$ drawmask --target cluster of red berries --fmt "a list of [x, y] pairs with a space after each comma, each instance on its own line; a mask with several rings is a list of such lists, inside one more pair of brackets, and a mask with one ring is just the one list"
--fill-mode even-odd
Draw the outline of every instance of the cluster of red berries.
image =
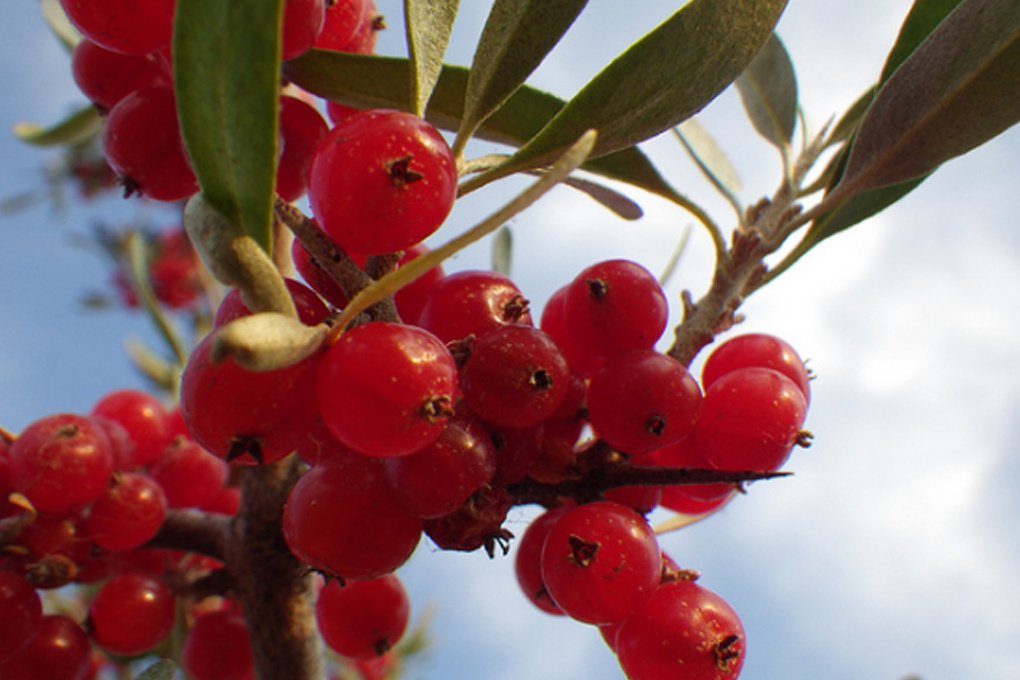
[[[81, 90], [105, 115], [102, 140], [107, 161], [121, 179], [127, 193], [137, 193], [158, 201], [179, 201], [198, 191], [197, 181], [189, 163], [179, 131], [171, 70], [170, 50], [175, 0], [151, 0], [144, 2], [117, 0], [61, 0], [61, 4], [70, 21], [85, 37], [74, 50], [72, 62], [73, 77]], [[382, 27], [373, 0], [287, 0], [284, 7], [282, 59], [292, 59], [314, 48], [367, 54], [373, 52], [377, 30]], [[316, 108], [300, 97], [282, 96], [280, 103], [280, 157], [278, 163], [277, 194], [291, 202], [305, 193], [310, 156], [328, 128]]]
[[[193, 309], [200, 301], [203, 291], [199, 260], [183, 229], [179, 227], [146, 235], [148, 274], [148, 282], [157, 301], [168, 309], [175, 310]], [[123, 241], [119, 238], [117, 242], [109, 244], [110, 253], [121, 266], [113, 273], [113, 284], [124, 306], [132, 309], [140, 306], [139, 297], [126, 266]]]
[[[189, 625], [181, 662], [194, 680], [252, 679], [254, 675], [248, 631], [238, 604], [221, 597], [190, 602], [180, 587], [223, 568], [218, 561], [189, 553], [145, 546], [158, 534], [169, 509], [194, 509], [231, 516], [240, 508], [240, 489], [229, 485], [228, 466], [192, 441], [177, 412], [167, 412], [159, 401], [139, 391], [117, 391], [102, 398], [89, 415], [57, 414], [33, 422], [18, 436], [0, 438], [0, 612], [0, 676], [8, 680], [91, 679], [106, 662], [149, 652], [165, 641], [182, 606]], [[366, 679], [379, 664], [394, 661], [386, 652], [399, 640], [408, 624], [409, 602], [399, 579], [392, 575], [342, 586], [334, 580], [320, 590], [315, 615], [323, 638], [336, 653], [366, 666]], [[80, 623], [66, 615], [44, 615], [39, 592], [70, 584], [98, 586], [88, 604], [87, 617]]]

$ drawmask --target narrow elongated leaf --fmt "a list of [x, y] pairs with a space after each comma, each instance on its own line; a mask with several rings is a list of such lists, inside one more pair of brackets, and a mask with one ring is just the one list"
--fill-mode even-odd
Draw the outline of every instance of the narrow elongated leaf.
[[915, 0], [913, 5], [901, 28], [896, 41], [888, 56], [881, 75], [880, 84], [885, 83], [902, 62], [906, 60], [949, 13], [959, 5], [962, 0]]
[[42, 0], [41, 7], [43, 18], [61, 43], [68, 51], [72, 51], [82, 39], [81, 33], [71, 24], [62, 8], [59, 0]]
[[277, 155], [280, 35], [283, 0], [246, 0], [242, 3], [203, 0], [177, 0], [173, 48], [175, 89], [182, 133], [189, 156], [206, 200], [269, 252], [271, 247], [271, 219]]
[[[328, 51], [315, 50], [283, 65], [286, 78], [309, 92], [345, 104], [363, 108], [372, 107], [403, 108], [407, 106], [406, 89], [400, 85], [407, 82], [410, 67], [406, 59], [367, 56]], [[493, 114], [486, 119], [477, 130], [477, 137], [516, 147], [521, 147], [564, 107], [563, 100], [528, 86], [522, 86]], [[676, 195], [675, 190], [665, 181], [643, 153], [634, 146], [586, 163], [584, 169], [602, 176], [624, 182], [669, 199]], [[425, 116], [433, 125], [448, 130], [457, 130], [463, 115], [464, 100], [469, 72], [465, 67], [443, 66]]]
[[841, 184], [847, 192], [898, 184], [928, 174], [942, 163], [989, 140], [1020, 120], [1020, 4], [1013, 0], [964, 0], [890, 76], [868, 111], [855, 140]]
[[509, 159], [500, 174], [544, 165], [564, 151], [586, 128], [599, 130], [598, 144], [592, 156], [597, 157], [632, 146], [676, 125], [698, 112], [739, 76], [766, 42], [786, 5], [786, 0], [693, 0], [617, 58], [582, 89], [541, 132]]
[[854, 136], [874, 98], [877, 90], [877, 86], [873, 86], [858, 98], [843, 115], [832, 129], [827, 140], [827, 145], [831, 145], [848, 140]]
[[413, 78], [411, 84], [411, 111], [422, 117], [439, 76], [458, 9], [459, 0], [405, 0], [404, 5], [408, 50], [412, 66]]
[[756, 130], [771, 143], [781, 149], [789, 145], [796, 124], [798, 97], [796, 80], [791, 60], [781, 41], [774, 33], [748, 67], [735, 82], [736, 87], [750, 119]]
[[80, 109], [63, 120], [49, 127], [44, 127], [30, 123], [19, 123], [14, 126], [13, 131], [14, 135], [23, 142], [38, 146], [75, 145], [85, 141], [98, 133], [102, 124], [101, 118], [96, 108], [92, 104]]
[[563, 0], [556, 2], [545, 0], [496, 0], [491, 9], [474, 55], [466, 92], [464, 113], [458, 133], [457, 148], [462, 147], [481, 122], [499, 108], [528, 77], [557, 43], [586, 5], [588, 0]]
[[724, 193], [733, 196], [742, 189], [742, 183], [731, 161], [715, 140], [696, 118], [691, 118], [675, 128], [674, 133], [705, 175]]
[[491, 254], [491, 267], [493, 271], [508, 277], [510, 276], [512, 263], [513, 235], [509, 227], [503, 226], [496, 233], [493, 238]]

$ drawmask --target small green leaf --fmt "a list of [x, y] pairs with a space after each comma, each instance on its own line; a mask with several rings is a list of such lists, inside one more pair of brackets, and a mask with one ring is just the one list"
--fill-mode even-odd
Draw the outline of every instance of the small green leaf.
[[280, 35], [283, 0], [246, 0], [242, 2], [212, 2], [208, 0], [177, 0], [173, 48], [175, 89], [181, 128], [188, 154], [206, 200], [230, 220], [236, 223], [268, 253], [271, 248], [271, 222], [277, 155]]
[[80, 109], [63, 120], [49, 127], [44, 127], [30, 123], [16, 123], [13, 129], [14, 135], [23, 142], [38, 146], [76, 145], [86, 141], [96, 135], [101, 129], [102, 121], [97, 109], [92, 104]]
[[136, 677], [135, 680], [173, 680], [177, 666], [171, 660], [163, 659], [150, 666]]
[[898, 184], [930, 173], [942, 163], [988, 141], [1020, 120], [1020, 4], [1013, 0], [964, 0], [892, 74], [870, 106], [853, 145], [846, 171], [839, 185], [848, 193]]
[[512, 262], [513, 236], [509, 227], [503, 226], [498, 230], [494, 236], [492, 244], [491, 259], [492, 270], [504, 276], [510, 276]]
[[507, 161], [505, 167], [492, 171], [500, 175], [541, 166], [558, 156], [587, 128], [599, 130], [598, 144], [592, 156], [597, 157], [630, 147], [678, 124], [698, 112], [741, 74], [766, 42], [786, 5], [786, 0], [693, 0], [617, 58], [582, 89], [549, 123], [545, 128]]
[[632, 221], [639, 219], [643, 216], [643, 211], [637, 203], [621, 193], [616, 191], [605, 185], [578, 177], [570, 176], [564, 180], [563, 184], [586, 194], [591, 198], [605, 207], [621, 218]]
[[894, 72], [917, 48], [937, 26], [963, 0], [915, 0], [907, 17], [901, 27], [900, 32], [884, 66], [879, 83], [883, 84], [891, 77]]
[[458, 9], [459, 0], [405, 0], [404, 4], [407, 44], [414, 77], [411, 81], [411, 111], [422, 117], [439, 76]]
[[873, 86], [860, 96], [843, 115], [832, 129], [826, 141], [827, 146], [851, 139], [859, 128], [860, 124], [873, 100], [878, 86]]
[[561, 0], [557, 2], [546, 0], [496, 0], [491, 9], [475, 52], [466, 91], [464, 113], [454, 148], [461, 149], [483, 120], [499, 108], [524, 82], [561, 38], [587, 4], [587, 0]]
[[73, 51], [82, 38], [78, 30], [71, 24], [62, 8], [59, 0], [42, 0], [41, 9], [43, 17], [49, 27], [64, 47], [69, 51]]
[[277, 312], [262, 312], [235, 319], [218, 330], [212, 346], [211, 361], [216, 362], [231, 356], [238, 364], [251, 371], [261, 372], [278, 370], [294, 365], [318, 351], [326, 337], [327, 329], [325, 325], [307, 326], [297, 319]]
[[798, 98], [796, 80], [791, 60], [780, 39], [774, 33], [748, 67], [735, 82], [736, 87], [750, 119], [756, 130], [771, 143], [781, 149], [788, 147], [796, 124]]
[[[377, 107], [407, 109], [405, 84], [409, 75], [409, 62], [405, 59], [356, 55], [330, 51], [313, 50], [304, 56], [284, 64], [284, 75], [300, 87], [321, 97], [359, 108]], [[476, 133], [480, 138], [516, 147], [523, 145], [563, 108], [563, 100], [528, 86], [522, 86], [497, 111], [483, 122]], [[602, 176], [624, 182], [669, 199], [676, 197], [676, 191], [665, 181], [643, 153], [634, 146], [586, 163], [584, 169]], [[443, 66], [425, 116], [432, 124], [447, 130], [457, 130], [462, 116], [469, 71], [462, 66]]]

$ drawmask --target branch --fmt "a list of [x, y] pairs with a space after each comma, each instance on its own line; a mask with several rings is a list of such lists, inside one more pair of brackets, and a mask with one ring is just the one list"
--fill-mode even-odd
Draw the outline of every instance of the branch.
[[169, 510], [162, 526], [156, 536], [144, 545], [149, 548], [163, 548], [198, 553], [223, 562], [225, 554], [230, 521], [230, 517], [193, 510]]

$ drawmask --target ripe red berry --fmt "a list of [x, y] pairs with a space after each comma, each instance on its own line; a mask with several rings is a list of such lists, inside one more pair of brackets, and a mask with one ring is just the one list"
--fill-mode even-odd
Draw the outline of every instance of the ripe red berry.
[[168, 86], [170, 82], [169, 73], [155, 55], [129, 55], [111, 51], [88, 40], [82, 40], [75, 48], [72, 58], [72, 71], [75, 82], [84, 95], [103, 110], [109, 111], [122, 99], [136, 90], [156, 86]]
[[223, 461], [212, 455], [192, 440], [179, 436], [149, 468], [149, 475], [162, 487], [169, 508], [184, 508], [199, 507], [219, 493], [227, 478], [227, 466]]
[[489, 436], [482, 425], [476, 420], [459, 416], [449, 422], [438, 439], [421, 450], [407, 456], [387, 459], [384, 464], [387, 476], [395, 495], [406, 508], [420, 518], [435, 518], [455, 511], [477, 490], [492, 480], [496, 469], [496, 453]]
[[240, 613], [229, 610], [218, 610], [198, 616], [187, 635], [181, 655], [181, 663], [191, 680], [254, 680], [255, 676], [250, 638], [244, 618]]
[[39, 628], [43, 617], [41, 600], [35, 588], [23, 577], [13, 571], [0, 570], [0, 612], [4, 612], [0, 617], [0, 663], [9, 658], [28, 645]]
[[366, 22], [370, 22], [372, 17], [369, 13], [371, 3], [367, 0], [334, 0], [331, 5], [327, 6], [324, 26], [314, 45], [316, 49], [321, 49], [341, 51], [351, 42], [359, 28]]
[[89, 539], [97, 545], [111, 551], [122, 551], [138, 547], [154, 537], [160, 528], [166, 515], [167, 503], [166, 497], [158, 482], [146, 475], [135, 473], [124, 472], [115, 474], [109, 488], [92, 503], [85, 527], [85, 532]]
[[782, 339], [767, 334], [745, 334], [727, 340], [712, 351], [702, 370], [702, 384], [705, 391], [722, 375], [741, 368], [756, 367], [771, 368], [783, 374], [795, 383], [804, 394], [806, 402], [810, 403], [810, 379], [806, 367], [794, 349]]
[[599, 625], [621, 621], [650, 597], [658, 584], [661, 573], [661, 552], [653, 532], [645, 519], [629, 508], [612, 502], [603, 501], [569, 509], [549, 530], [541, 555], [541, 576], [548, 593], [564, 613], [578, 620]]
[[738, 616], [722, 598], [690, 580], [680, 579], [662, 584], [644, 605], [623, 623], [615, 637], [615, 649], [623, 669], [630, 680], [659, 680], [675, 676], [677, 668], [682, 668], [685, 680], [736, 680], [744, 663], [745, 634]]
[[282, 149], [279, 157], [276, 184], [276, 191], [283, 200], [293, 202], [305, 194], [307, 187], [307, 177], [313, 155], [320, 141], [328, 133], [326, 122], [315, 108], [297, 97], [282, 96], [280, 100], [280, 138]]
[[586, 357], [582, 365], [599, 364], [605, 358], [633, 350], [652, 348], [664, 330], [668, 319], [668, 302], [655, 277], [639, 264], [626, 260], [610, 260], [587, 267], [570, 284], [563, 303], [565, 319], [581, 353]]
[[26, 647], [0, 664], [0, 676], [5, 680], [85, 680], [91, 667], [91, 650], [87, 636], [80, 626], [68, 617], [60, 615], [49, 615], [42, 618], [33, 637]]
[[301, 477], [290, 493], [283, 510], [282, 527], [287, 544], [296, 556], [313, 567], [347, 580], [375, 578], [391, 572], [406, 561], [419, 541], [421, 534], [421, 520], [411, 514], [395, 499], [378, 462], [359, 456], [333, 458], [314, 467]]
[[320, 591], [316, 605], [316, 622], [325, 642], [334, 651], [348, 658], [365, 659], [382, 656], [398, 642], [406, 629], [409, 620], [410, 604], [405, 590], [400, 580], [392, 574], [375, 579], [343, 585], [333, 579]]
[[122, 99], [110, 112], [105, 121], [102, 138], [104, 152], [111, 168], [122, 177], [127, 193], [137, 192], [156, 201], [177, 201], [188, 197], [198, 190], [197, 181], [187, 159], [179, 130], [174, 95], [168, 87], [151, 87], [136, 91]]
[[410, 114], [391, 110], [372, 110], [356, 114], [338, 124], [321, 143], [313, 161], [309, 177], [309, 198], [314, 213], [322, 227], [338, 245], [351, 252], [368, 255], [400, 251], [423, 240], [440, 226], [452, 208], [456, 191], [456, 167], [451, 151], [440, 134], [424, 120]]
[[96, 595], [90, 607], [89, 614], [95, 643], [108, 652], [123, 656], [134, 656], [152, 649], [168, 635], [173, 625], [176, 608], [176, 600], [169, 588], [162, 580], [144, 575], [131, 573], [115, 577], [105, 584]]
[[437, 281], [423, 307], [418, 323], [445, 342], [459, 340], [472, 335], [479, 337], [489, 332], [510, 324], [532, 324], [527, 301], [519, 289], [510, 279], [495, 272], [470, 270], [450, 274]]
[[87, 418], [69, 414], [57, 414], [40, 419], [29, 425], [11, 447], [10, 456], [16, 489], [27, 497], [38, 511], [56, 513], [64, 513], [83, 506], [98, 497], [107, 487], [113, 468], [113, 464], [109, 441], [99, 426]]
[[527, 598], [539, 609], [550, 614], [562, 616], [563, 612], [552, 599], [547, 590], [541, 574], [541, 554], [547, 536], [554, 525], [567, 510], [567, 508], [557, 508], [543, 513], [530, 524], [517, 543], [515, 559], [515, 573], [519, 586]]
[[175, 0], [60, 0], [60, 4], [73, 25], [88, 39], [110, 50], [127, 54], [141, 55], [163, 49], [169, 45], [171, 37]]
[[322, 30], [325, 19], [326, 0], [286, 0], [284, 7], [282, 42], [282, 60], [286, 61], [297, 57], [311, 49]]
[[718, 378], [706, 392], [702, 413], [693, 435], [694, 444], [713, 468], [721, 470], [774, 471], [783, 464], [800, 438], [807, 407], [805, 396], [796, 384], [783, 374], [768, 368], [753, 367], [734, 370]]
[[[284, 281], [297, 310], [299, 320], [305, 325], [313, 326], [325, 320], [329, 315], [329, 310], [316, 293], [307, 286], [293, 279], [285, 278]], [[251, 315], [251, 311], [244, 302], [239, 289], [232, 289], [223, 299], [217, 309], [213, 324], [216, 329], [236, 319]]]
[[91, 415], [109, 419], [121, 425], [133, 445], [129, 459], [121, 462], [121, 467], [135, 467], [149, 464], [157, 458], [170, 442], [168, 415], [162, 403], [151, 395], [135, 390], [121, 390], [106, 394], [93, 408]]
[[421, 449], [438, 438], [451, 414], [457, 381], [457, 371], [453, 358], [440, 340], [423, 329], [392, 323], [375, 322], [361, 325], [346, 333], [326, 351], [319, 366], [316, 390], [320, 414], [327, 427], [340, 442], [365, 455], [380, 457], [406, 455]]
[[680, 362], [651, 350], [638, 350], [611, 358], [592, 378], [587, 395], [587, 405], [590, 422], [597, 435], [618, 450], [634, 455], [646, 454], [680, 440], [690, 434], [698, 420], [702, 405], [702, 395], [697, 383]]
[[553, 341], [543, 332], [530, 326], [508, 325], [477, 338], [471, 345], [469, 357], [461, 370], [460, 384], [464, 394], [464, 402], [479, 418], [498, 426], [520, 428], [536, 425], [554, 413], [567, 393], [570, 382], [570, 373], [566, 362]]
[[292, 452], [298, 440], [315, 417], [314, 392], [316, 364], [320, 355], [313, 355], [294, 365], [271, 371], [257, 372], [246, 370], [229, 357], [217, 362], [211, 360], [215, 334], [209, 334], [201, 341], [190, 356], [181, 379], [181, 413], [195, 440], [214, 455], [239, 465], [269, 464]]

